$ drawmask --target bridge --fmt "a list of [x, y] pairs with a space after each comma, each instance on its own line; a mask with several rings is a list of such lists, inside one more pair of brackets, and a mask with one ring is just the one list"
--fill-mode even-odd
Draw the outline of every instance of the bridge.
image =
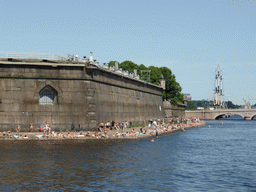
[[185, 113], [186, 117], [190, 118], [197, 117], [204, 120], [215, 120], [223, 117], [227, 117], [235, 115], [239, 115], [240, 116], [245, 120], [252, 120], [256, 115], [256, 109], [221, 109], [211, 110], [207, 109], [205, 110], [193, 110], [195, 111], [186, 110]]

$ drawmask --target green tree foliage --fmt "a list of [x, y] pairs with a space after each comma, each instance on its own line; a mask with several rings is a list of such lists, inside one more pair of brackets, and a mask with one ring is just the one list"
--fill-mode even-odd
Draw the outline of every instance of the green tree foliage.
[[[208, 108], [213, 106], [213, 101], [199, 100], [195, 100], [191, 101], [187, 101], [187, 105], [186, 110], [196, 110], [198, 106], [199, 107], [204, 107], [204, 109], [208, 109]], [[226, 101], [227, 108], [230, 109], [234, 109], [241, 108], [241, 106], [240, 105], [236, 105], [234, 104], [230, 101]]]
[[133, 71], [138, 69], [138, 65], [134, 63], [131, 61], [125, 61], [121, 63], [120, 62], [119, 67], [123, 69], [121, 70], [125, 70], [128, 71], [129, 73], [133, 73], [135, 72]]
[[201, 100], [194, 100], [192, 101], [187, 101], [187, 105], [186, 110], [196, 110], [198, 106], [199, 107], [203, 107], [205, 109], [209, 108], [209, 106], [212, 106], [212, 102], [211, 101]]
[[147, 70], [148, 69], [144, 64], [140, 64], [139, 67], [140, 70]]
[[115, 66], [115, 62], [117, 61], [110, 61], [108, 64], [109, 67], [114, 66]]
[[162, 72], [161, 72], [160, 68], [154, 66], [150, 66], [149, 65], [148, 70], [150, 70], [150, 82], [153, 84], [159, 85], [159, 80], [161, 76]]
[[[138, 65], [131, 61], [125, 61], [121, 63], [120, 62], [119, 67], [123, 69], [121, 70], [126, 70], [130, 72], [131, 73], [133, 73], [136, 68], [138, 74], [142, 80], [147, 80], [150, 75], [150, 81], [152, 84], [159, 85], [159, 80], [162, 74], [165, 79], [166, 83], [166, 88], [163, 92], [163, 99], [166, 100], [170, 101], [173, 105], [177, 105], [178, 102], [183, 102], [184, 97], [181, 93], [182, 88], [176, 80], [175, 77], [170, 69], [166, 67], [162, 67], [158, 68], [159, 67], [151, 66], [147, 67], [143, 64]], [[110, 66], [114, 66], [116, 61], [110, 61], [108, 65]], [[141, 73], [141, 70], [150, 70], [150, 74], [146, 73]]]
[[187, 110], [193, 110], [197, 109], [197, 103], [193, 101], [187, 101], [186, 111]]
[[240, 105], [236, 105], [231, 102], [232, 101], [227, 101], [226, 104], [228, 109], [237, 109], [242, 107]]
[[178, 82], [176, 81], [175, 76], [169, 68], [165, 67], [161, 67], [160, 69], [162, 74], [165, 79], [166, 83], [166, 87], [163, 93], [163, 99], [170, 100], [170, 102], [174, 105], [175, 105], [179, 102], [182, 102], [185, 95], [181, 94], [182, 89]]

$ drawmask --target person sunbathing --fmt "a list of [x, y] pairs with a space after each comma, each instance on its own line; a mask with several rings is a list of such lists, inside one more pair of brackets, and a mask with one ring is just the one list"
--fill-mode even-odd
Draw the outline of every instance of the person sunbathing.
[[149, 129], [148, 131], [147, 129], [145, 132], [145, 135], [149, 135], [150, 133]]
[[120, 123], [116, 123], [115, 128], [117, 129], [115, 130], [120, 130]]
[[108, 130], [107, 127], [106, 129], [105, 127], [104, 132], [105, 138], [109, 137], [107, 136]]
[[53, 138], [57, 138], [57, 133], [55, 131], [52, 135]]
[[106, 124], [105, 122], [105, 127], [109, 130], [111, 125], [109, 121], [108, 120]]
[[81, 138], [85, 138], [85, 136], [81, 133], [76, 137]]
[[28, 139], [28, 137], [26, 134], [24, 135], [23, 136], [24, 139]]
[[100, 132], [102, 132], [104, 127], [104, 123], [100, 123], [99, 128]]
[[1, 131], [0, 133], [0, 137], [3, 137], [3, 135]]
[[119, 134], [120, 133], [116, 132], [115, 137], [118, 138], [119, 138]]
[[178, 129], [177, 124], [176, 124], [171, 128], [175, 129]]
[[98, 132], [95, 132], [95, 137], [98, 138], [99, 138], [99, 136]]
[[69, 132], [67, 135], [68, 138], [71, 138], [71, 134]]
[[7, 134], [8, 138], [12, 138], [12, 134], [11, 136], [12, 132], [10, 131], [8, 131]]
[[89, 131], [86, 133], [86, 137], [90, 137], [90, 133]]
[[130, 135], [132, 136], [136, 136], [137, 135], [135, 130], [134, 129], [132, 130]]
[[164, 132], [164, 129], [159, 129], [158, 132]]

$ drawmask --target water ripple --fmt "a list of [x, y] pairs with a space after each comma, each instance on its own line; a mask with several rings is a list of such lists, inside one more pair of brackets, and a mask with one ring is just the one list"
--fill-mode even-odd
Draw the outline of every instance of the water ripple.
[[147, 139], [141, 140], [123, 141], [118, 140], [74, 141], [70, 140], [66, 141], [8, 141], [0, 143], [0, 191], [74, 191], [78, 190], [91, 191], [186, 191], [192, 190], [201, 191], [251, 191], [256, 190], [256, 173], [255, 169], [256, 165], [255, 161], [256, 157], [256, 143], [255, 139], [256, 131], [256, 126], [253, 121], [226, 121], [223, 125], [218, 121], [211, 121], [212, 127], [218, 127], [217, 129], [204, 127], [192, 129], [186, 131], [162, 136], [153, 143]]

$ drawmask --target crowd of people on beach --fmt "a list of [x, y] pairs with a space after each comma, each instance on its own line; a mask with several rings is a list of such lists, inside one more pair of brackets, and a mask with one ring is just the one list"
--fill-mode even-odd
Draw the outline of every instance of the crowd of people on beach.
[[156, 120], [158, 121], [153, 121], [151, 118], [148, 123], [147, 130], [145, 126], [140, 127], [140, 131], [139, 132], [135, 132], [135, 131], [133, 128], [130, 132], [126, 132], [118, 133], [117, 131], [115, 137], [119, 138], [122, 137], [127, 137], [132, 136], [130, 137], [143, 136], [154, 136], [158, 137], [158, 135], [163, 133], [172, 132], [180, 129], [181, 131], [185, 131], [185, 128], [192, 127], [200, 126], [204, 125], [204, 122], [199, 120], [199, 118], [194, 117], [193, 119], [181, 118], [182, 119], [176, 118], [171, 118], [167, 124], [165, 122], [163, 118], [163, 120], [159, 119]]
[[[46, 124], [43, 128], [39, 125], [38, 131], [40, 135], [36, 135], [36, 137], [41, 138], [71, 139], [78, 138], [97, 138], [95, 139], [103, 138], [105, 139], [110, 137], [113, 138], [136, 138], [142, 136], [154, 136], [158, 137], [159, 134], [176, 131], [177, 130], [185, 131], [186, 128], [191, 127], [195, 127], [204, 125], [204, 122], [195, 117], [191, 119], [185, 118], [174, 118], [168, 119], [168, 123], [166, 123], [166, 119], [157, 119], [153, 121], [152, 119], [148, 120], [148, 124], [144, 120], [144, 126], [139, 127], [136, 131], [133, 127], [132, 121], [115, 122], [113, 119], [112, 122], [108, 121], [105, 123], [99, 123], [98, 128], [91, 131], [87, 131], [85, 135], [81, 132], [80, 133], [76, 132], [71, 132], [65, 133], [52, 131], [50, 124]], [[16, 133], [9, 131], [0, 132], [0, 137], [13, 138], [21, 138], [28, 139], [28, 134], [21, 135], [21, 127], [18, 125], [16, 128]], [[29, 129], [30, 133], [33, 133], [34, 127], [32, 121], [29, 125]], [[114, 135], [110, 135], [108, 134], [111, 129], [116, 131]]]

